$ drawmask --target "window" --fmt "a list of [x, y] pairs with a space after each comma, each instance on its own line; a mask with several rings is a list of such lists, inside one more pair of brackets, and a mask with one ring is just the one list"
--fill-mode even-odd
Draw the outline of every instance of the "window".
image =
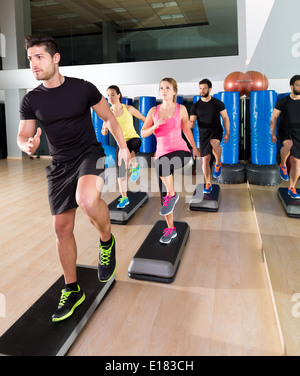
[[72, 1], [50, 0], [35, 0], [31, 2], [32, 33], [45, 33], [56, 38], [62, 53], [61, 65], [70, 65], [145, 61], [238, 55], [237, 8], [237, 0], [211, 0], [204, 3], [202, 0], [182, 0], [172, 1], [144, 0], [82, 0]]

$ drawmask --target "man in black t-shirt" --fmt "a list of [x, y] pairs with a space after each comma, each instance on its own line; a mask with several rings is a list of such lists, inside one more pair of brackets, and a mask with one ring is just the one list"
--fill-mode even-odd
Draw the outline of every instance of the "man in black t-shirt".
[[[290, 79], [291, 94], [284, 97], [277, 102], [271, 118], [271, 138], [273, 143], [277, 143], [277, 138], [275, 134], [275, 130], [279, 116], [280, 118], [278, 129], [278, 139], [283, 145], [280, 151], [281, 160], [280, 167], [280, 174], [282, 179], [286, 181], [290, 180], [290, 183], [288, 193], [293, 199], [300, 199], [300, 194], [298, 194], [295, 187], [300, 175], [300, 75], [295, 75]], [[286, 163], [289, 156], [291, 166], [289, 174], [288, 173]]]
[[101, 198], [101, 193], [104, 183], [103, 178], [105, 154], [101, 145], [97, 141], [91, 118], [91, 108], [105, 121], [120, 147], [118, 164], [124, 158], [126, 166], [129, 162], [130, 156], [122, 131], [110, 109], [105, 99], [94, 85], [86, 81], [62, 76], [59, 71], [60, 56], [57, 45], [53, 38], [46, 36], [33, 36], [25, 37], [25, 44], [31, 68], [36, 79], [43, 82], [40, 86], [30, 92], [23, 98], [20, 109], [20, 121], [17, 142], [21, 150], [29, 155], [33, 155], [40, 143], [41, 128], [37, 128], [37, 120], [42, 124], [48, 141], [52, 162], [46, 169], [50, 209], [53, 216], [54, 231], [56, 236], [56, 245], [65, 280], [65, 284], [57, 310], [52, 317], [53, 322], [64, 320], [73, 314], [74, 309], [86, 299], [77, 282], [76, 267], [77, 250], [73, 231], [75, 222], [76, 209], [78, 205], [85, 213], [100, 235], [100, 249], [98, 269], [98, 277], [101, 282], [106, 282], [114, 275], [116, 266], [115, 255], [115, 239], [111, 232], [109, 212], [108, 206]]
[[[199, 82], [200, 94], [200, 99], [192, 105], [190, 112], [190, 120], [192, 129], [195, 125], [195, 122], [198, 121], [201, 157], [203, 157], [203, 171], [206, 184], [205, 183], [204, 194], [210, 194], [212, 190], [211, 179], [211, 170], [210, 165], [211, 157], [211, 153], [213, 153], [215, 160], [213, 175], [216, 178], [220, 176], [221, 172], [221, 161], [222, 149], [220, 145], [222, 138], [225, 144], [229, 139], [229, 132], [230, 124], [228, 115], [224, 103], [210, 95], [212, 88], [211, 80], [204, 79]], [[225, 134], [223, 138], [223, 130], [220, 120], [220, 116], [222, 117], [225, 130]]]

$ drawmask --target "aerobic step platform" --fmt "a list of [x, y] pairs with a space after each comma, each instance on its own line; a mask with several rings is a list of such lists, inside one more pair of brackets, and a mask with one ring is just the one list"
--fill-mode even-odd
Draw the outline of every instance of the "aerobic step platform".
[[86, 266], [77, 266], [78, 279], [81, 289], [85, 292], [86, 298], [84, 302], [76, 308], [72, 316], [67, 319], [60, 322], [53, 323], [51, 317], [58, 305], [64, 283], [63, 275], [31, 306], [0, 338], [0, 355], [15, 356], [61, 356], [65, 355], [102, 300], [113, 285], [116, 277], [112, 277], [110, 281], [103, 283], [99, 282], [97, 275], [97, 268]]
[[163, 244], [159, 242], [159, 240], [163, 233], [163, 231], [167, 226], [165, 221], [157, 221], [149, 233], [130, 263], [128, 270], [128, 276], [134, 279], [145, 280], [163, 283], [170, 283], [174, 281], [179, 265], [181, 256], [188, 239], [190, 231], [190, 228], [188, 224], [184, 222], [174, 222], [177, 233], [177, 237], [171, 240], [170, 244]]
[[111, 223], [116, 224], [127, 224], [134, 215], [139, 208], [144, 206], [149, 200], [148, 194], [144, 192], [132, 192], [128, 191], [129, 204], [122, 209], [118, 209], [117, 207], [119, 200], [122, 196], [121, 195], [118, 197], [108, 205], [110, 215]]
[[286, 212], [287, 216], [296, 218], [300, 218], [300, 200], [291, 198], [288, 194], [288, 188], [283, 188], [283, 187], [278, 189], [277, 194]]
[[203, 193], [204, 185], [202, 184], [197, 185], [197, 186], [192, 198], [189, 206], [190, 210], [195, 211], [205, 211], [214, 212], [218, 211], [219, 207], [220, 197], [220, 189], [219, 185], [212, 185], [213, 188], [211, 193], [209, 194], [205, 194]]

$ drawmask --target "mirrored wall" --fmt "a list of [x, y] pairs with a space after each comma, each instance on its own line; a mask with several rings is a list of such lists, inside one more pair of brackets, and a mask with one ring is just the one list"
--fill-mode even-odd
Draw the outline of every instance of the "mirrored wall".
[[[208, 7], [204, 5], [202, 0], [182, 0], [162, 2], [155, 0], [81, 0], [73, 1], [51, 0], [33, 0], [31, 4], [31, 19], [32, 33], [39, 34], [47, 34], [56, 38], [62, 53], [62, 60], [61, 65], [79, 65], [109, 63], [148, 61], [238, 55], [238, 39], [237, 0], [213, 1]], [[214, 2], [217, 6], [214, 12]]]

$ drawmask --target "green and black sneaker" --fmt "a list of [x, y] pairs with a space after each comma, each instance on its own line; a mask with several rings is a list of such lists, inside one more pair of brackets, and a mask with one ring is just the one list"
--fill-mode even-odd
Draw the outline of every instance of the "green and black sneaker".
[[76, 307], [78, 307], [85, 299], [85, 295], [80, 289], [79, 284], [78, 286], [78, 291], [72, 291], [68, 289], [63, 289], [58, 307], [56, 311], [52, 316], [52, 322], [58, 322], [66, 319], [72, 315]]
[[115, 239], [113, 235], [112, 234], [111, 240], [111, 244], [107, 245], [102, 245], [100, 241], [100, 245], [99, 259], [98, 268], [98, 278], [100, 282], [106, 282], [110, 280], [113, 276], [115, 272], [116, 268], [115, 246]]

